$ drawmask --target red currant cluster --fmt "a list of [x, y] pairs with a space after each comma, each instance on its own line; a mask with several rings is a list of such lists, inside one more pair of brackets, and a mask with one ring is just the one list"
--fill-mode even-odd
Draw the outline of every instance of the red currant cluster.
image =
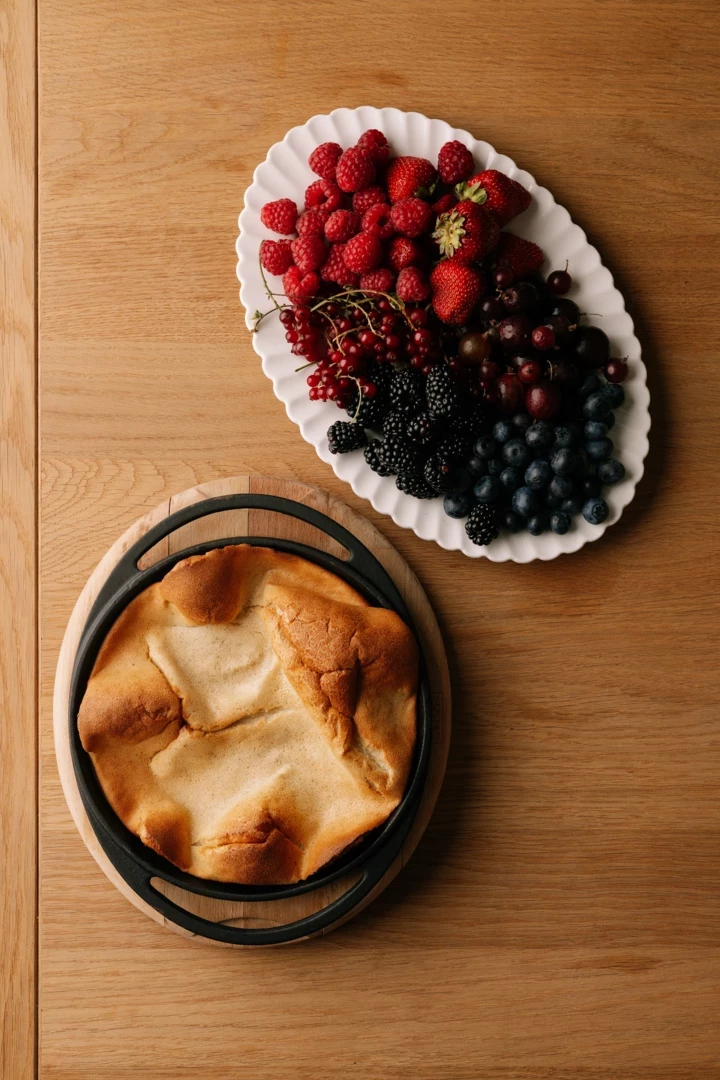
[[298, 304], [281, 309], [280, 318], [292, 353], [305, 358], [315, 368], [306, 378], [310, 400], [335, 401], [340, 408], [347, 408], [356, 386], [363, 397], [372, 398], [377, 391], [371, 375], [379, 364], [408, 365], [427, 375], [443, 356], [439, 337], [428, 327], [429, 315], [424, 308], [406, 305], [395, 297], [368, 293], [361, 290], [347, 290], [342, 293], [318, 301], [311, 306]]

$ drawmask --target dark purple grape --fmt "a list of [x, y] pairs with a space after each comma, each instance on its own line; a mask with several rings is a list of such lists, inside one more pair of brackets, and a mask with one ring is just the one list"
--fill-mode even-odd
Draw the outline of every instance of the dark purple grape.
[[574, 342], [574, 355], [579, 365], [585, 368], [592, 369], [604, 367], [610, 357], [610, 345], [608, 337], [599, 327], [591, 326], [583, 326], [578, 329]]
[[502, 301], [498, 297], [492, 296], [488, 296], [483, 299], [479, 305], [479, 309], [482, 316], [486, 321], [497, 321], [502, 319], [505, 314], [505, 307]]
[[551, 315], [559, 315], [568, 319], [569, 323], [573, 324], [577, 324], [580, 318], [580, 311], [577, 304], [571, 300], [563, 297], [552, 301]]
[[502, 347], [508, 351], [516, 352], [529, 344], [534, 327], [531, 319], [524, 315], [514, 315], [506, 318], [498, 325], [498, 338]]
[[509, 287], [502, 295], [502, 299], [506, 310], [513, 313], [520, 312], [529, 311], [535, 308], [538, 302], [538, 292], [534, 284], [528, 281], [522, 281]]
[[567, 269], [560, 271], [555, 271], [550, 274], [547, 279], [547, 284], [551, 291], [557, 295], [561, 296], [568, 292], [572, 286], [572, 278]]

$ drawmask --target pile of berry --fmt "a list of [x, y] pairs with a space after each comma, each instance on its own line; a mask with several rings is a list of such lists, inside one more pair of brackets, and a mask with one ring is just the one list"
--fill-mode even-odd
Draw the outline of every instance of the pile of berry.
[[[314, 149], [308, 163], [320, 178], [308, 186], [302, 213], [291, 199], [279, 199], [262, 208], [262, 223], [286, 238], [261, 242], [260, 261], [266, 288], [280, 316], [292, 354], [303, 358], [310, 400], [333, 401], [351, 417], [331, 425], [327, 436], [331, 453], [363, 452], [369, 467], [382, 476], [395, 476], [398, 489], [421, 500], [444, 496], [444, 508], [451, 517], [467, 517], [466, 531], [475, 544], [488, 544], [500, 529], [567, 532], [576, 513], [599, 525], [609, 513], [600, 491], [625, 475], [607, 434], [614, 422], [613, 409], [622, 403], [626, 362], [611, 358], [609, 340], [600, 328], [584, 324], [578, 306], [566, 296], [573, 284], [567, 269], [539, 276], [545, 255], [538, 246], [501, 229], [531, 204], [527, 189], [495, 169], [476, 173], [472, 155], [462, 143], [452, 141], [441, 148], [437, 165], [417, 157], [392, 157], [384, 135], [371, 129], [349, 150], [328, 142]], [[271, 291], [264, 272], [282, 276], [283, 294]]]

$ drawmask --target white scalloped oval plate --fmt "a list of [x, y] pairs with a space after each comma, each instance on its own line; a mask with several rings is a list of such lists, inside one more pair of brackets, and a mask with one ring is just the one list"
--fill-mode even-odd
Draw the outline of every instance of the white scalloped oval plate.
[[390, 108], [361, 107], [353, 110], [345, 108], [311, 118], [305, 125], [291, 129], [282, 141], [271, 146], [266, 159], [256, 168], [239, 221], [240, 233], [236, 245], [240, 298], [246, 310], [246, 324], [252, 329], [252, 314], [268, 306], [258, 266], [259, 244], [269, 234], [260, 223], [260, 211], [265, 202], [282, 197], [292, 197], [302, 209], [305, 188], [316, 178], [307, 164], [308, 155], [320, 143], [333, 140], [348, 148], [365, 129], [378, 128], [385, 133], [395, 154], [411, 154], [436, 160], [439, 149], [447, 140], [458, 139], [472, 151], [478, 169], [495, 168], [520, 181], [534, 195], [531, 207], [512, 222], [511, 230], [541, 245], [551, 268], [562, 268], [568, 259], [574, 284], [570, 295], [584, 311], [593, 312], [610, 338], [614, 355], [629, 357], [630, 372], [625, 384], [627, 403], [618, 411], [613, 437], [626, 470], [624, 482], [606, 490], [610, 513], [605, 523], [598, 527], [576, 518], [570, 531], [562, 537], [548, 532], [535, 538], [528, 533], [503, 534], [484, 548], [470, 543], [462, 522], [444, 515], [442, 499], [419, 501], [398, 491], [393, 478], [380, 478], [367, 465], [362, 454], [331, 455], [325, 431], [340, 414], [334, 404], [309, 401], [304, 373], [295, 373], [296, 359], [289, 351], [279, 319], [268, 317], [253, 335], [253, 345], [290, 419], [299, 426], [302, 436], [354, 491], [396, 522], [448, 550], [459, 550], [469, 556], [524, 563], [534, 559], [549, 560], [599, 538], [620, 516], [624, 507], [632, 500], [648, 449], [649, 397], [640, 346], [620, 292], [615, 288], [612, 276], [582, 230], [550, 193], [507, 157], [497, 153], [492, 146], [444, 122]]

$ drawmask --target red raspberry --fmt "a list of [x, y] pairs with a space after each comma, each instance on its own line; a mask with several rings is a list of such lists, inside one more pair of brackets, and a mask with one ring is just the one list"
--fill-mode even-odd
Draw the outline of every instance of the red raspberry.
[[417, 244], [412, 240], [402, 236], [396, 236], [390, 242], [387, 254], [387, 260], [391, 268], [397, 272], [418, 262], [421, 257], [421, 250]]
[[395, 281], [395, 276], [393, 272], [386, 268], [379, 268], [362, 275], [360, 279], [360, 288], [366, 291], [391, 292]]
[[297, 219], [296, 228], [297, 233], [301, 236], [323, 236], [325, 225], [329, 217], [331, 212], [323, 206], [317, 206], [303, 212]]
[[433, 220], [432, 208], [422, 199], [412, 197], [401, 200], [393, 205], [390, 219], [396, 231], [410, 237], [418, 237], [429, 228]]
[[369, 186], [375, 178], [375, 167], [369, 154], [364, 150], [354, 146], [344, 151], [337, 164], [336, 173], [337, 183], [342, 190], [348, 192], [358, 191]]
[[325, 261], [327, 250], [324, 240], [316, 236], [305, 236], [292, 241], [291, 246], [292, 255], [296, 265], [303, 275], [318, 269]]
[[344, 247], [343, 257], [346, 265], [351, 271], [361, 274], [373, 269], [380, 263], [382, 256], [382, 246], [380, 240], [375, 236], [362, 232], [348, 241]]
[[319, 284], [318, 275], [312, 272], [303, 275], [297, 266], [291, 266], [283, 277], [283, 288], [288, 299], [295, 303], [301, 303], [313, 297], [317, 291]]
[[284, 198], [267, 203], [263, 206], [260, 216], [262, 224], [267, 228], [280, 234], [289, 235], [294, 232], [298, 214], [298, 210], [295, 202], [289, 199]]
[[420, 302], [426, 300], [430, 294], [430, 286], [423, 272], [416, 267], [407, 267], [399, 272], [396, 284], [396, 292], [399, 298], [405, 302]]
[[341, 209], [333, 212], [328, 219], [325, 225], [325, 235], [328, 240], [334, 243], [345, 242], [360, 231], [361, 225], [361, 216], [353, 211]]
[[370, 129], [362, 134], [358, 141], [357, 146], [368, 153], [375, 165], [384, 165], [389, 158], [390, 150], [387, 140], [384, 134], [377, 129]]
[[387, 202], [387, 195], [384, 189], [379, 186], [372, 186], [364, 189], [354, 194], [352, 199], [353, 209], [362, 215], [373, 205]]
[[345, 245], [335, 243], [331, 248], [328, 258], [320, 270], [320, 276], [323, 281], [334, 283], [347, 288], [358, 286], [359, 278], [357, 274], [349, 270], [345, 263], [343, 255]]
[[316, 180], [305, 191], [305, 208], [309, 209], [313, 207], [325, 207], [330, 213], [342, 206], [342, 192], [335, 182], [324, 180]]
[[308, 163], [312, 171], [324, 179], [331, 181], [335, 179], [337, 163], [343, 151], [341, 146], [337, 143], [331, 142], [325, 142], [317, 147], [310, 155]]
[[290, 240], [263, 240], [260, 246], [260, 258], [263, 268], [273, 275], [282, 276], [293, 264], [293, 258]]
[[460, 141], [454, 140], [444, 144], [438, 155], [438, 171], [443, 182], [449, 184], [455, 184], [469, 178], [474, 170], [474, 162], [472, 154]]
[[449, 193], [440, 197], [436, 202], [432, 204], [432, 209], [435, 214], [438, 215], [449, 212], [455, 206], [458, 201], [455, 195], [451, 193]]
[[390, 220], [391, 207], [387, 204], [382, 204], [378, 203], [371, 207], [362, 217], [362, 231], [377, 237], [382, 241], [387, 241], [395, 232]]

